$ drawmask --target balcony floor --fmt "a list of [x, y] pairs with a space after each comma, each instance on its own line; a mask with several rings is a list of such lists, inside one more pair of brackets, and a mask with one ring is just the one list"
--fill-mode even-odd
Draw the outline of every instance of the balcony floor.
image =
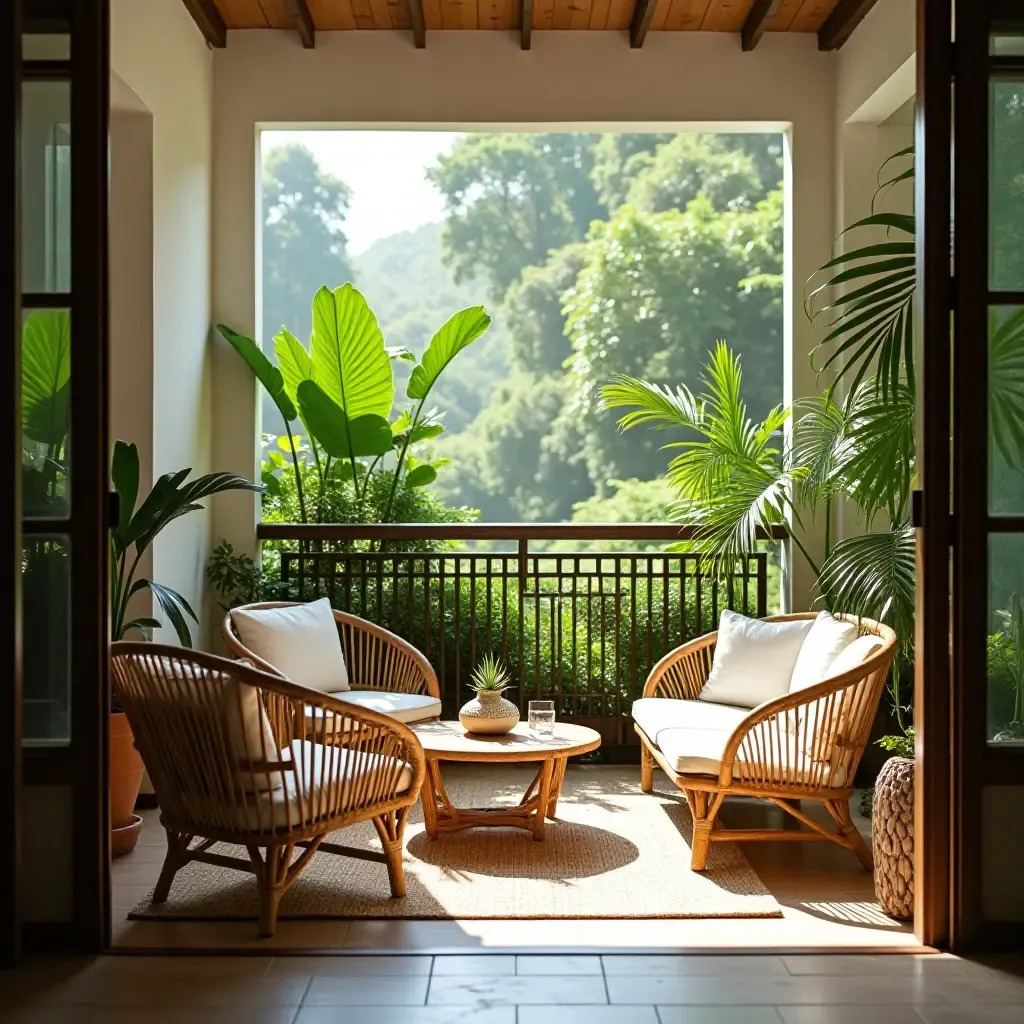
[[[112, 863], [114, 946], [146, 950], [223, 949], [309, 952], [339, 950], [388, 952], [399, 950], [424, 953], [573, 952], [700, 950], [870, 950], [909, 949], [917, 946], [911, 927], [888, 919], [874, 901], [873, 880], [852, 854], [831, 844], [753, 843], [742, 846], [746, 857], [783, 909], [782, 919], [449, 920], [280, 921], [274, 939], [257, 939], [253, 922], [178, 922], [125, 920], [128, 912], [152, 890], [158, 876], [166, 842], [155, 811], [146, 811], [142, 835], [135, 852]], [[754, 828], [778, 826], [782, 812], [761, 801], [737, 799], [727, 804], [723, 815], [728, 825]], [[588, 766], [587, 773], [607, 773], [609, 783], [640, 779], [638, 766]], [[870, 836], [870, 822], [855, 815], [855, 819], [866, 836]], [[670, 786], [666, 779], [655, 777], [658, 789]]]

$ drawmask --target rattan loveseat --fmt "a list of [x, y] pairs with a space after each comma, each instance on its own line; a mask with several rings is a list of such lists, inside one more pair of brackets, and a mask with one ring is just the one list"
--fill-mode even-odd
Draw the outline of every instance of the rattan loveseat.
[[[167, 900], [176, 872], [192, 860], [254, 872], [260, 895], [259, 931], [263, 937], [274, 934], [280, 899], [318, 851], [380, 861], [387, 869], [393, 897], [405, 895], [402, 835], [411, 808], [417, 800], [426, 771], [421, 743], [405, 724], [290, 682], [239, 661], [146, 642], [112, 643], [112, 677], [154, 787], [169, 845], [152, 899], [156, 904]], [[325, 841], [338, 828], [369, 820], [375, 825], [383, 850], [379, 853]], [[248, 859], [210, 850], [218, 842], [246, 848]], [[352, 723], [341, 743], [330, 725], [336, 719]]]
[[[861, 636], [870, 633], [879, 637], [880, 645], [853, 669], [748, 709], [707, 703], [699, 698], [711, 670], [718, 632], [710, 633], [670, 652], [653, 669], [632, 714], [641, 743], [641, 789], [652, 791], [654, 767], [658, 765], [685, 794], [693, 819], [692, 870], [705, 870], [712, 841], [829, 840], [854, 852], [866, 868], [872, 868], [872, 855], [852, 820], [849, 807], [855, 773], [867, 744], [883, 688], [898, 647], [895, 634], [889, 627], [870, 620], [839, 616], [842, 621], [855, 623]], [[806, 828], [802, 829], [725, 829], [718, 817], [726, 796], [760, 797], [774, 803]], [[834, 830], [809, 817], [798, 805], [803, 800], [821, 801], [836, 826]], [[769, 617], [769, 623], [815, 618], [814, 613]]]

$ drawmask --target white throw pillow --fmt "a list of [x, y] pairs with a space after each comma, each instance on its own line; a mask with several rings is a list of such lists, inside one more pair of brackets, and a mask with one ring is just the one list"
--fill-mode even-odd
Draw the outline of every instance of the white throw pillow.
[[812, 620], [798, 620], [786, 622], [765, 622], [728, 610], [722, 612], [712, 667], [708, 679], [699, 695], [702, 700], [742, 707], [752, 708], [787, 693], [800, 648], [812, 626]]
[[853, 669], [864, 661], [883, 645], [882, 639], [877, 634], [867, 634], [857, 638], [845, 647], [832, 662], [823, 678], [833, 678]]
[[325, 693], [349, 690], [349, 680], [336, 624], [328, 598], [313, 602], [270, 609], [233, 610], [231, 616], [243, 645], [289, 680]]
[[791, 693], [822, 682], [838, 655], [856, 639], [858, 630], [856, 624], [838, 620], [825, 610], [815, 619], [800, 649], [788, 689]]
[[[863, 687], [868, 686], [868, 680], [864, 679], [851, 688], [843, 690], [841, 696], [831, 695], [801, 707], [799, 713], [804, 732], [807, 751], [815, 761], [834, 761], [841, 749], [837, 750], [837, 742], [847, 731], [849, 717], [861, 706]], [[830, 679], [854, 669], [884, 645], [882, 639], [875, 634], [866, 634], [857, 638], [838, 654], [823, 678]]]

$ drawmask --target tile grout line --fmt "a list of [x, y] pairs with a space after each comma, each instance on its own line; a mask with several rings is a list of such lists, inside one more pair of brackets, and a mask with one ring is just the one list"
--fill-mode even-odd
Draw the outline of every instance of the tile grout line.
[[[310, 975], [296, 1009], [296, 1018], [300, 1010], [303, 1009], [305, 1005], [305, 1000], [309, 993], [315, 976], [311, 974]], [[293, 1024], [294, 1024], [294, 1018], [293, 1019]]]
[[430, 968], [428, 972], [424, 1001], [423, 1005], [425, 1007], [429, 1005], [429, 999], [437, 956], [433, 954], [430, 959]]

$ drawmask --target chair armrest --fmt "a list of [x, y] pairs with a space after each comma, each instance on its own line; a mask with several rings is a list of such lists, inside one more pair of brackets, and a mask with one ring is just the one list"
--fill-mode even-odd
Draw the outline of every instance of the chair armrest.
[[415, 646], [387, 629], [352, 614], [335, 610], [334, 615], [340, 633], [351, 685], [361, 689], [378, 689], [392, 692], [421, 693], [440, 699], [440, 691], [436, 674], [428, 659]]
[[664, 656], [654, 667], [648, 677], [643, 690], [643, 697], [661, 697], [692, 700], [697, 699], [709, 675], [718, 631], [705, 635], [678, 647]]
[[721, 758], [720, 787], [725, 788], [735, 780], [745, 784], [805, 790], [851, 787], [854, 773], [868, 741], [888, 672], [895, 654], [895, 644], [888, 644], [851, 670], [795, 692], [772, 699], [753, 709], [731, 734]]

